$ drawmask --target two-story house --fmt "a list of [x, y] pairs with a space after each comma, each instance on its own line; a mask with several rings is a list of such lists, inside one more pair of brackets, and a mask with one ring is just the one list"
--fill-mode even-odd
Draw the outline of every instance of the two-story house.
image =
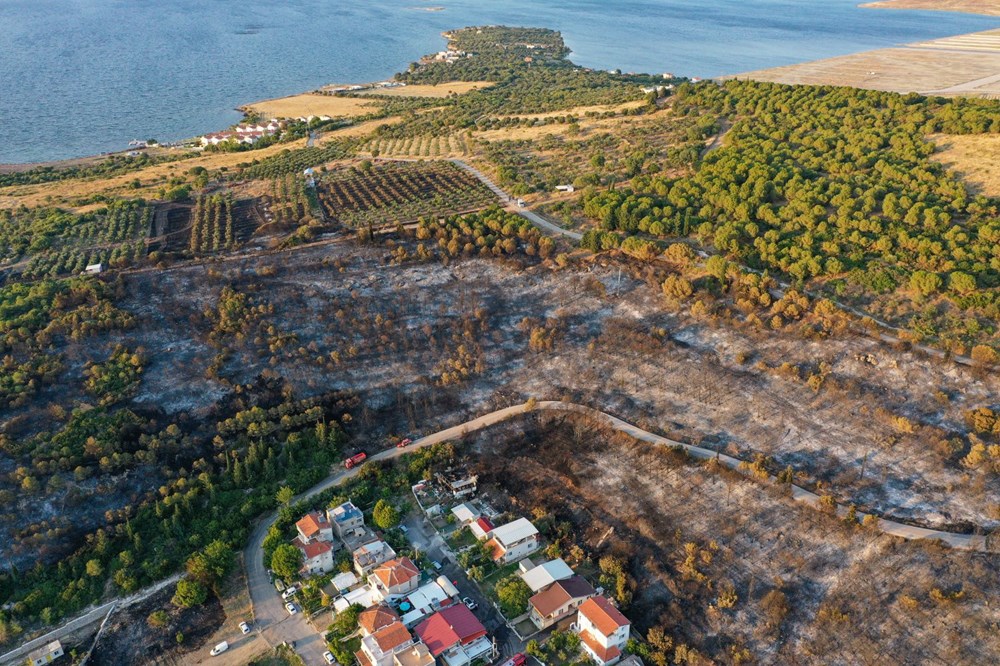
[[362, 637], [360, 648], [355, 654], [359, 664], [363, 666], [393, 666], [393, 658], [396, 653], [402, 652], [414, 644], [413, 637], [401, 622], [396, 621], [388, 625], [382, 627], [372, 633]]
[[524, 518], [519, 519], [493, 529], [490, 533], [490, 538], [486, 543], [491, 548], [493, 560], [504, 564], [518, 561], [538, 549], [541, 545], [539, 532], [531, 522]]
[[487, 658], [494, 653], [493, 643], [487, 635], [486, 629], [464, 604], [456, 604], [442, 609], [416, 626], [415, 632], [434, 658], [440, 659], [444, 666], [465, 666], [478, 659]]
[[596, 590], [581, 576], [576, 575], [566, 579], [557, 581], [531, 597], [529, 601], [529, 618], [540, 629], [545, 629], [573, 613], [588, 599], [596, 595]]
[[396, 553], [386, 542], [379, 540], [364, 545], [352, 552], [352, 556], [354, 567], [360, 577], [367, 578], [368, 574], [376, 567], [396, 557]]
[[420, 577], [420, 569], [406, 556], [388, 561], [376, 566], [368, 578], [369, 584], [379, 599], [389, 602], [393, 602], [404, 597], [418, 588]]
[[630, 622], [605, 596], [596, 596], [587, 600], [580, 606], [576, 622], [573, 629], [581, 638], [581, 650], [600, 666], [611, 666], [621, 659], [630, 635]]
[[339, 538], [344, 539], [353, 536], [360, 536], [364, 531], [364, 517], [362, 512], [350, 500], [327, 510], [328, 519], [332, 526], [333, 530]]
[[299, 538], [304, 543], [309, 543], [313, 541], [318, 541], [333, 542], [333, 530], [331, 524], [327, 518], [322, 512], [314, 511], [307, 514], [295, 524]]
[[303, 575], [314, 575], [333, 571], [335, 564], [333, 548], [330, 542], [316, 540], [304, 543], [297, 537], [291, 542], [303, 553], [303, 564], [300, 570]]

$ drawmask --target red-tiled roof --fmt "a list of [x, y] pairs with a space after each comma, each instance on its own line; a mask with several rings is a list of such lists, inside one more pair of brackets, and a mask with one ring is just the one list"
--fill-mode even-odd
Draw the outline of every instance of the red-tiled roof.
[[491, 532], [495, 527], [490, 520], [485, 517], [479, 517], [476, 521], [477, 525], [486, 533]]
[[315, 541], [300, 546], [307, 560], [316, 557], [332, 550], [331, 545], [328, 543], [319, 541]]
[[587, 631], [584, 631], [579, 634], [582, 641], [602, 662], [607, 663], [622, 654], [617, 646], [605, 647], [598, 642], [594, 636]]
[[375, 666], [371, 660], [363, 650], [357, 650], [354, 654], [360, 666]]
[[417, 567], [409, 558], [404, 556], [404, 557], [388, 561], [375, 569], [373, 573], [382, 583], [386, 588], [390, 588], [405, 584], [421, 574]]
[[574, 576], [567, 579], [558, 581], [531, 597], [529, 603], [543, 619], [551, 615], [574, 599], [592, 596], [596, 593], [593, 587], [584, 579], [580, 576]]
[[412, 640], [411, 634], [402, 623], [397, 621], [379, 630], [372, 635], [375, 641], [383, 652], [390, 652]]
[[318, 512], [312, 512], [307, 514], [295, 524], [300, 533], [309, 538], [315, 536], [323, 529], [329, 529], [331, 524], [324, 518], [322, 514]]
[[630, 625], [630, 621], [604, 596], [596, 596], [589, 599], [581, 605], [579, 612], [585, 617], [605, 636], [613, 634], [617, 629]]
[[464, 604], [457, 604], [439, 611], [417, 626], [415, 631], [421, 640], [428, 648], [432, 655], [436, 657], [457, 644], [468, 644], [486, 635], [486, 629]]
[[359, 627], [367, 634], [372, 634], [383, 628], [392, 624], [399, 620], [398, 616], [392, 609], [387, 606], [381, 605], [362, 612], [358, 618]]

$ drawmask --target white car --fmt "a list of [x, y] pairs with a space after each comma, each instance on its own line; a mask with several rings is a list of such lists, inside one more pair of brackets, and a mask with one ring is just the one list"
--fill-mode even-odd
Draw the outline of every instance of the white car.
[[437, 561], [433, 560], [432, 559], [431, 564], [435, 570], [439, 571], [442, 569], [442, 565]]
[[466, 607], [470, 610], [476, 610], [478, 604], [470, 597], [464, 597], [462, 600]]
[[296, 607], [293, 603], [290, 602], [285, 604], [285, 608], [289, 615], [293, 615], [297, 613], [298, 611]]
[[250, 627], [247, 622], [244, 621], [239, 623], [239, 627], [243, 635], [250, 633]]
[[295, 595], [298, 591], [298, 587], [293, 585], [287, 588], [282, 594], [282, 598], [286, 601]]
[[210, 656], [217, 656], [222, 653], [228, 650], [229, 646], [228, 642], [224, 641], [215, 646], [210, 652]]
[[324, 651], [323, 656], [327, 664], [334, 664], [336, 663], [335, 659], [333, 655], [330, 651]]

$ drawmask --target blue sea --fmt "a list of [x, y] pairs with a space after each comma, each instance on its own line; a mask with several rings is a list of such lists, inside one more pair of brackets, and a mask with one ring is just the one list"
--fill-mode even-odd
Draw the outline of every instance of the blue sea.
[[424, 6], [413, 0], [0, 0], [0, 163], [45, 161], [123, 149], [130, 139], [176, 140], [227, 126], [240, 118], [234, 107], [247, 102], [313, 89], [328, 83], [361, 82], [386, 78], [423, 54], [443, 48], [442, 31], [462, 26], [500, 23], [561, 29], [577, 63], [588, 67], [708, 77], [797, 62], [1000, 26], [998, 19], [953, 13], [860, 9], [853, 0], [432, 0]]

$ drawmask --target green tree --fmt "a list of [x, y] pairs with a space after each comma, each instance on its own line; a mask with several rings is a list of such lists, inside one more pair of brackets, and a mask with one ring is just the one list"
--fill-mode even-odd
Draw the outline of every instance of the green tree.
[[518, 575], [512, 575], [499, 581], [495, 587], [495, 594], [503, 612], [509, 619], [521, 615], [527, 607], [532, 593], [526, 583]]
[[185, 578], [178, 582], [175, 593], [171, 601], [176, 606], [183, 608], [191, 608], [202, 604], [207, 600], [208, 592], [206, 588], [201, 582]]
[[918, 270], [913, 272], [910, 279], [910, 286], [919, 294], [926, 297], [937, 292], [942, 286], [942, 279], [938, 274], [930, 272]]
[[381, 498], [376, 504], [373, 511], [373, 522], [379, 529], [386, 530], [396, 527], [400, 521], [400, 515], [398, 510], [390, 503]]
[[87, 575], [96, 578], [102, 576], [104, 571], [103, 567], [100, 561], [96, 559], [91, 559], [86, 564], [86, 571]]
[[187, 572], [193, 578], [208, 585], [213, 585], [229, 572], [234, 562], [234, 553], [229, 545], [219, 540], [215, 540], [199, 552], [191, 556], [186, 563]]
[[285, 543], [276, 547], [271, 558], [271, 568], [278, 576], [287, 581], [296, 578], [303, 563], [303, 555], [301, 551], [293, 545]]
[[287, 486], [282, 486], [276, 494], [276, 498], [279, 504], [284, 505], [288, 505], [294, 497], [294, 490]]

